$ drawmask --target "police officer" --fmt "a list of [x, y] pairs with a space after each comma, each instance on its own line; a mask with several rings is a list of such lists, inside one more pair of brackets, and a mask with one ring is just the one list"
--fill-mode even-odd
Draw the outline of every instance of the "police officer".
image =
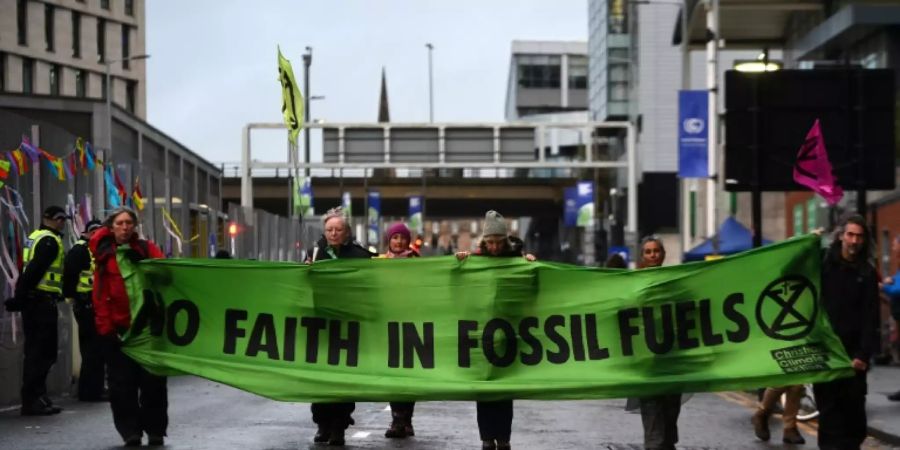
[[81, 236], [66, 254], [63, 266], [62, 290], [65, 298], [72, 299], [74, 315], [78, 325], [79, 347], [82, 359], [78, 383], [78, 400], [83, 401], [105, 401], [104, 390], [105, 364], [102, 354], [102, 347], [95, 328], [93, 306], [92, 301], [94, 261], [87, 244], [94, 232], [102, 226], [100, 220], [92, 220], [87, 223]]
[[43, 211], [41, 227], [29, 235], [24, 251], [24, 259], [25, 267], [16, 285], [15, 295], [21, 306], [25, 340], [24, 351], [23, 379], [21, 392], [22, 404], [21, 415], [49, 415], [59, 413], [61, 408], [54, 406], [47, 395], [46, 379], [52, 365], [56, 362], [58, 342], [57, 325], [57, 303], [62, 297], [61, 283], [64, 251], [61, 237], [68, 217], [62, 207], [50, 206]]

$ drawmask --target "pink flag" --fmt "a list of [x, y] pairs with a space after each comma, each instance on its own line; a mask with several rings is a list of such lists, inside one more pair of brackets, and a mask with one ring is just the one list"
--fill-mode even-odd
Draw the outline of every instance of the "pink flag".
[[804, 143], [799, 150], [793, 170], [794, 181], [811, 189], [824, 198], [829, 205], [836, 205], [843, 198], [843, 190], [836, 182], [832, 174], [832, 166], [828, 159], [824, 141], [821, 131], [819, 120], [817, 119], [808, 133]]

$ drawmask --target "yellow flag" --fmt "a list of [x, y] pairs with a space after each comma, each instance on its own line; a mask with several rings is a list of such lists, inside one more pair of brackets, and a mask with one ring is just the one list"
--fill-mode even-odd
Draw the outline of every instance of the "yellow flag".
[[284, 121], [289, 131], [289, 137], [292, 144], [296, 145], [297, 141], [297, 137], [304, 121], [303, 98], [295, 79], [290, 62], [281, 54], [279, 46], [278, 51], [278, 64], [279, 78], [282, 88], [282, 95], [283, 99], [282, 110]]

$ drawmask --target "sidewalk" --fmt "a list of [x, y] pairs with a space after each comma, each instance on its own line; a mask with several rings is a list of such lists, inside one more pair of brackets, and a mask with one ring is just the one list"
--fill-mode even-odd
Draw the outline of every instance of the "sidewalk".
[[876, 438], [892, 445], [900, 445], [900, 402], [887, 400], [887, 395], [900, 390], [900, 366], [874, 366], [868, 375], [867, 417], [870, 434]]

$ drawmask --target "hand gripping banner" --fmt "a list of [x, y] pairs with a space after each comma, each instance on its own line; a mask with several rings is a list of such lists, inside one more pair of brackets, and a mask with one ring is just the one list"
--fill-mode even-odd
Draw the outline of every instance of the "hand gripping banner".
[[850, 363], [821, 306], [819, 240], [814, 236], [806, 236], [719, 260], [636, 271], [598, 269], [512, 258], [471, 257], [461, 262], [454, 257], [330, 261], [307, 265], [231, 260], [155, 260], [140, 263], [144, 278], [143, 297], [132, 306], [141, 308], [123, 345], [126, 353], [156, 374], [193, 374], [270, 398], [287, 401], [482, 400], [515, 398], [542, 399], [581, 399], [644, 396], [662, 393], [732, 390], [823, 381], [851, 375]]

